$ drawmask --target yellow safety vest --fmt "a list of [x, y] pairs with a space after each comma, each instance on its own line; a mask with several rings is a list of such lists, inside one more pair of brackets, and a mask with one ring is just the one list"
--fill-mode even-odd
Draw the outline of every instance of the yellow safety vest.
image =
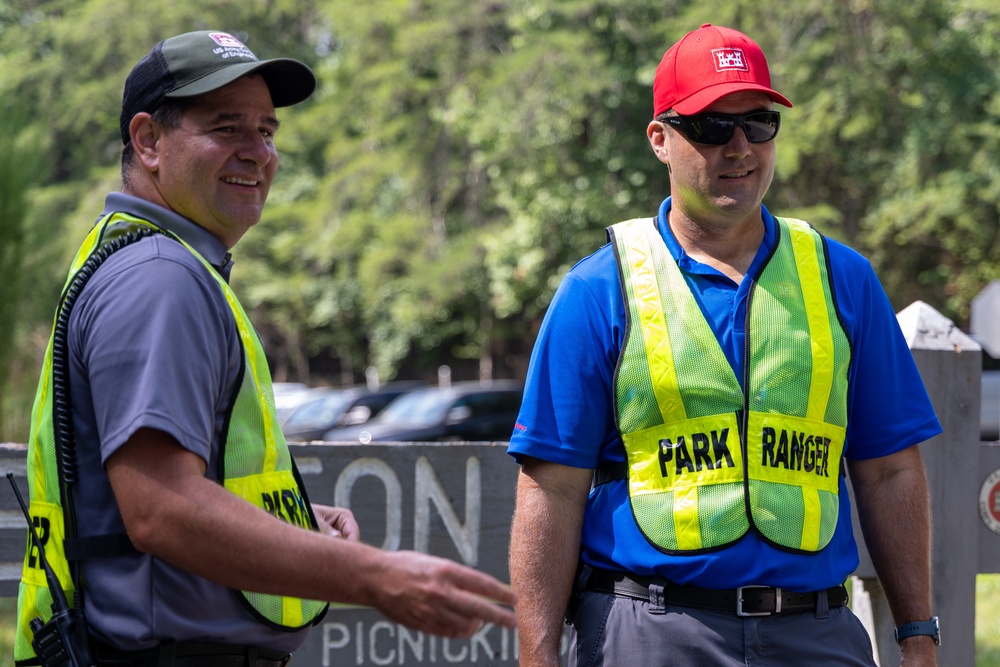
[[775, 249], [753, 280], [747, 307], [744, 392], [701, 309], [656, 228], [655, 219], [629, 220], [609, 228], [628, 313], [628, 331], [615, 374], [617, 420], [626, 451], [630, 502], [636, 522], [649, 542], [666, 553], [689, 553], [719, 549], [734, 543], [752, 528], [767, 542], [792, 552], [813, 553], [823, 549], [832, 539], [839, 513], [839, 480], [847, 422], [847, 400], [850, 345], [836, 311], [823, 237], [803, 221], [778, 218]]
[[[224, 487], [245, 500], [286, 521], [314, 531], [318, 526], [276, 418], [270, 375], [261, 344], [245, 312], [228, 284], [197, 251], [178, 237], [142, 219], [122, 213], [114, 213], [99, 221], [88, 235], [71, 265], [46, 351], [33, 408], [27, 458], [30, 499], [29, 513], [43, 543], [45, 554], [72, 606], [75, 585], [64, 541], [67, 535], [67, 513], [70, 509], [62, 495], [56, 449], [65, 444], [56, 440], [53, 395], [54, 373], [66, 372], [54, 356], [54, 343], [61, 315], [68, 302], [83, 288], [75, 278], [92, 270], [88, 260], [100, 253], [107, 254], [115, 242], [145, 231], [161, 232], [183, 244], [206, 267], [223, 292], [235, 318], [243, 352], [242, 382], [231, 410], [229, 424], [220, 455]], [[36, 659], [29, 622], [36, 617], [49, 620], [52, 597], [36, 550], [29, 535], [19, 588], [17, 633], [15, 639], [15, 661], [29, 665]], [[256, 619], [275, 629], [295, 631], [320, 622], [328, 606], [325, 602], [243, 591], [237, 592]]]

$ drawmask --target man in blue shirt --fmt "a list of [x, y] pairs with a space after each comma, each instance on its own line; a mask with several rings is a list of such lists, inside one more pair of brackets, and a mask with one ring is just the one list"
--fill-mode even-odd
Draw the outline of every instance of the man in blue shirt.
[[917, 445], [941, 431], [889, 302], [869, 263], [853, 250], [821, 236], [799, 221], [777, 219], [761, 204], [773, 178], [779, 117], [772, 104], [792, 105], [772, 87], [764, 55], [752, 40], [735, 30], [705, 25], [670, 47], [656, 71], [653, 120], [646, 129], [652, 150], [669, 169], [671, 193], [655, 217], [610, 227], [611, 243], [578, 263], [562, 282], [541, 328], [529, 368], [524, 400], [508, 451], [521, 463], [510, 553], [511, 581], [518, 595], [521, 665], [556, 666], [564, 616], [575, 628], [571, 665], [874, 665], [870, 640], [847, 606], [844, 582], [858, 564], [844, 470], [849, 469], [865, 538], [897, 624], [905, 665], [936, 665], [936, 621], [931, 620], [929, 507], [925, 474]]

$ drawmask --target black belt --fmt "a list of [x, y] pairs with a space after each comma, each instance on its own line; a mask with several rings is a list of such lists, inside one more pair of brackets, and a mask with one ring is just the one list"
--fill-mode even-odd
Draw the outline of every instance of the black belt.
[[202, 642], [168, 642], [153, 648], [135, 651], [123, 651], [97, 641], [92, 642], [94, 657], [98, 665], [113, 667], [286, 667], [291, 659], [291, 655], [283, 652], [254, 647]]
[[645, 601], [650, 599], [650, 586], [656, 584], [663, 587], [663, 603], [735, 613], [738, 616], [759, 616], [816, 610], [821, 594], [825, 592], [829, 607], [846, 605], [849, 595], [844, 585], [835, 586], [824, 591], [803, 593], [763, 586], [744, 586], [736, 589], [720, 590], [678, 584], [657, 578], [636, 576], [626, 573], [594, 568], [587, 580], [585, 589]]

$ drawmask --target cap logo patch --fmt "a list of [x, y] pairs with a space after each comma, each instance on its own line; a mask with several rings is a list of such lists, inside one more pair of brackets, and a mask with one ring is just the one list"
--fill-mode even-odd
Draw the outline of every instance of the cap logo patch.
[[257, 60], [256, 56], [240, 41], [228, 33], [214, 32], [209, 35], [220, 47], [212, 50], [214, 53], [224, 59], [231, 58], [239, 58], [249, 60]]
[[722, 48], [724, 49], [713, 49], [712, 52], [714, 58], [716, 71], [721, 72], [731, 70], [748, 71], [749, 69], [744, 53], [742, 49]]

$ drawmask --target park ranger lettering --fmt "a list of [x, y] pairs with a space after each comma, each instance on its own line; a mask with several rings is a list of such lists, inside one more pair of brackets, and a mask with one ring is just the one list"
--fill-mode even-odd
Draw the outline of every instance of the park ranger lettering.
[[762, 450], [762, 465], [773, 468], [783, 468], [789, 470], [811, 472], [824, 477], [829, 477], [828, 462], [831, 439], [827, 437], [782, 429], [778, 432], [774, 428], [765, 426], [761, 432]]
[[690, 433], [690, 446], [685, 435], [678, 435], [673, 440], [666, 438], [659, 442], [659, 463], [662, 476], [666, 478], [669, 474], [667, 464], [673, 461], [675, 466], [674, 474], [680, 475], [686, 472], [699, 472], [703, 470], [712, 470], [723, 467], [736, 467], [727, 444], [730, 429], [726, 428], [719, 431], [714, 430], [709, 433]]

